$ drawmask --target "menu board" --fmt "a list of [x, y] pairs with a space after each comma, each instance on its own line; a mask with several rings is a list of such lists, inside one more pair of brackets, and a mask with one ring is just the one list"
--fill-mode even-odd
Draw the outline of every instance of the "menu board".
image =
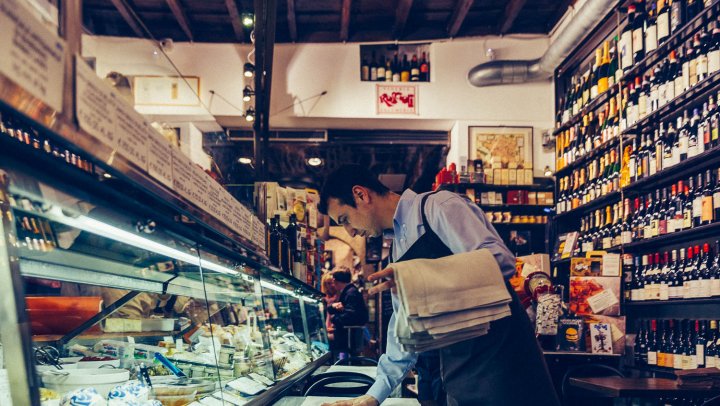
[[77, 57], [76, 62], [76, 113], [80, 128], [113, 149], [117, 148], [116, 123], [116, 114], [117, 96], [109, 86], [96, 76], [95, 72], [81, 59]]
[[58, 112], [62, 110], [62, 101], [64, 77], [65, 47], [65, 42], [45, 26], [18, 0], [0, 0], [0, 56], [0, 72], [17, 84]]
[[146, 170], [148, 165], [148, 153], [147, 148], [149, 140], [152, 136], [150, 131], [154, 131], [141, 115], [135, 111], [133, 107], [127, 104], [124, 100], [117, 98], [115, 106], [116, 117], [117, 147], [118, 152], [144, 170]]
[[[147, 139], [147, 146], [148, 174], [169, 188], [173, 189], [173, 151], [170, 144], [158, 134], [150, 134]], [[154, 132], [152, 128], [149, 129]]]
[[177, 148], [172, 148], [172, 167], [173, 189], [181, 196], [189, 200], [190, 200], [192, 187], [192, 169], [193, 165], [192, 161], [188, 158]]

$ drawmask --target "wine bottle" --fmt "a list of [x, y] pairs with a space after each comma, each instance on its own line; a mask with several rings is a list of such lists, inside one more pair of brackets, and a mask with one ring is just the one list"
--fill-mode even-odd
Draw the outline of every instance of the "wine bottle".
[[670, 34], [670, 8], [665, 0], [658, 0], [657, 6], [658, 10], [657, 23], [657, 35], [658, 43], [662, 44], [666, 41]]
[[648, 53], [653, 51], [657, 48], [658, 44], [657, 16], [657, 5], [655, 1], [651, 1], [647, 16], [646, 26], [645, 31], [645, 52]]
[[628, 7], [628, 21], [621, 34], [619, 43], [620, 61], [620, 66], [621, 70], [625, 71], [631, 68], [634, 64], [633, 59], [634, 55], [633, 50], [633, 32], [635, 25], [635, 20], [636, 6], [633, 4]]

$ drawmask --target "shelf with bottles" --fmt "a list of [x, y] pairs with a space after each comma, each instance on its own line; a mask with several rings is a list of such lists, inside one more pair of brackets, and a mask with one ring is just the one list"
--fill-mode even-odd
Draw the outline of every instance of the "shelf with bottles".
[[715, 306], [720, 305], [720, 297], [715, 297], [711, 298], [705, 298], [683, 299], [654, 300], [638, 301], [626, 301], [625, 306], [637, 307], [638, 306], [666, 306], [699, 305], [704, 305]]
[[570, 172], [558, 178], [558, 192], [556, 210], [558, 214], [563, 213], [593, 201], [614, 191], [620, 190], [621, 184], [621, 165], [619, 144], [610, 149], [600, 152], [592, 159], [585, 161], [583, 166], [576, 167]]
[[574, 170], [579, 168], [586, 164], [593, 159], [599, 157], [612, 148], [617, 147], [620, 141], [620, 136], [616, 137], [613, 137], [603, 142], [596, 146], [592, 146], [590, 152], [582, 154], [582, 155], [576, 158], [569, 163], [557, 167], [558, 163], [562, 164], [559, 159], [556, 159], [556, 168], [561, 168], [556, 170], [554, 176], [558, 178], [566, 175]]
[[686, 250], [685, 247], [642, 255], [637, 255], [632, 259], [633, 266], [628, 269], [633, 274], [627, 289], [630, 293], [626, 304], [650, 302], [659, 303], [673, 301], [690, 305], [705, 304], [718, 304], [720, 300], [720, 242], [715, 241], [715, 250], [711, 252], [709, 243], [690, 245]]
[[557, 221], [571, 217], [594, 210], [616, 200], [618, 200], [622, 197], [620, 191], [613, 191], [596, 199], [572, 209], [559, 214], [556, 214], [554, 218]]
[[633, 368], [655, 373], [672, 374], [678, 370], [691, 370], [703, 368], [720, 366], [720, 337], [717, 320], [693, 319], [654, 319], [640, 319], [634, 346], [633, 357]]
[[626, 115], [627, 125], [621, 133], [624, 136], [630, 136], [640, 134], [643, 129], [655, 126], [658, 121], [664, 121], [677, 115], [681, 115], [683, 110], [691, 108], [694, 106], [702, 107], [702, 102], [709, 99], [712, 94], [716, 92], [720, 82], [720, 71], [716, 71], [710, 76], [666, 102], [666, 103], [644, 114], [640, 113], [639, 108], [644, 97], [647, 103], [647, 95], [639, 96], [632, 96], [628, 94], [627, 98], [632, 98], [637, 99], [637, 103], [628, 101], [628, 106], [626, 109]]
[[430, 67], [430, 43], [419, 43], [417, 44], [392, 44], [360, 45], [360, 52], [361, 65], [360, 70], [360, 80], [364, 82], [368, 81], [375, 82], [431, 82]]
[[488, 183], [446, 183], [439, 186], [438, 190], [446, 190], [459, 193], [467, 190], [468, 189], [482, 190], [504, 192], [513, 190], [542, 191], [551, 191], [553, 188], [553, 184], [550, 178], [547, 183], [537, 183], [521, 185], [490, 184]]
[[565, 121], [553, 131], [553, 136], [559, 135], [563, 132], [571, 128], [576, 124], [582, 121], [583, 117], [602, 108], [604, 104], [614, 100], [619, 88], [614, 83], [594, 98], [590, 99], [587, 103], [577, 110], [578, 111]]
[[[644, 33], [639, 34], [645, 39], [644, 50], [652, 49], [648, 52], [643, 52], [638, 60], [633, 59], [629, 66], [625, 66], [621, 63], [624, 73], [621, 80], [626, 83], [641, 72], [661, 61], [673, 50], [685, 43], [687, 39], [692, 37], [699, 29], [714, 21], [717, 15], [718, 1], [714, 0], [706, 3], [711, 3], [704, 7], [695, 7], [691, 12], [691, 18], [687, 18], [686, 10], [680, 10], [684, 6], [684, 2], [661, 1], [651, 2], [652, 16], [644, 27]], [[641, 20], [634, 28], [628, 16], [627, 30], [639, 29], [643, 25]], [[632, 41], [632, 31], [624, 39], [626, 43]], [[681, 15], [680, 19], [676, 15]]]

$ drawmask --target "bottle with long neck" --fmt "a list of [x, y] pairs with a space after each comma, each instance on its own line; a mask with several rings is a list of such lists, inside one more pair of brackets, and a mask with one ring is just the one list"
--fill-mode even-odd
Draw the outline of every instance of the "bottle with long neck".
[[653, 51], [657, 48], [658, 44], [657, 15], [657, 5], [655, 1], [651, 1], [647, 16], [646, 26], [645, 31], [645, 52], [648, 53]]
[[633, 55], [633, 65], [638, 63], [645, 57], [644, 39], [645, 15], [644, 10], [640, 7], [636, 7], [635, 14], [633, 21], [632, 43]]
[[417, 54], [413, 54], [411, 61], [410, 70], [410, 80], [413, 81], [419, 81], [420, 79], [420, 69]]
[[420, 81], [427, 82], [431, 81], [430, 80], [430, 65], [428, 60], [426, 56], [426, 52], [422, 52], [422, 58], [420, 62]]
[[633, 32], [635, 25], [636, 6], [633, 4], [628, 7], [628, 21], [621, 34], [619, 43], [620, 57], [620, 68], [624, 71], [629, 70], [633, 65]]
[[665, 0], [658, 0], [657, 7], [658, 11], [657, 22], [657, 39], [659, 44], [662, 44], [666, 41], [670, 34], [670, 8]]

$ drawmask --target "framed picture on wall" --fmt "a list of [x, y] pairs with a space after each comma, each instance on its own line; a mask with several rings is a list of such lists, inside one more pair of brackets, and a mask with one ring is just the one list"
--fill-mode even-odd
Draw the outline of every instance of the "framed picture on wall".
[[486, 127], [470, 126], [469, 131], [469, 157], [470, 161], [481, 160], [485, 169], [533, 169], [533, 147], [532, 143], [533, 127]]

